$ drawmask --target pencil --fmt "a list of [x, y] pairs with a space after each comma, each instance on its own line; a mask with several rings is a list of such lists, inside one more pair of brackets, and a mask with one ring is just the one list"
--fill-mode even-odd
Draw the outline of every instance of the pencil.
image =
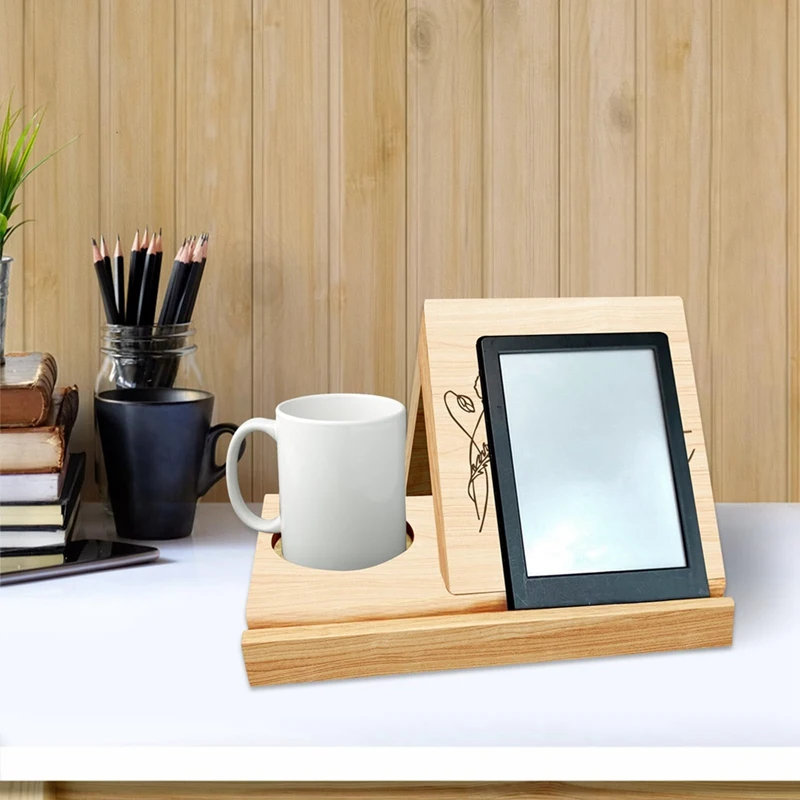
[[111, 262], [110, 255], [107, 248], [103, 235], [101, 234], [99, 251], [102, 258], [107, 268], [109, 276], [111, 274]]
[[167, 288], [162, 305], [158, 323], [161, 326], [173, 324], [174, 311], [177, 304], [180, 287], [183, 281], [184, 263], [183, 264], [184, 252], [187, 246], [186, 241], [184, 241], [175, 256]]
[[187, 313], [187, 321], [191, 321], [200, 287], [206, 262], [208, 245], [208, 234], [204, 234], [201, 238], [199, 249], [195, 260], [198, 261], [196, 272], [196, 277]]
[[191, 322], [192, 315], [196, 301], [204, 268], [202, 261], [203, 236], [197, 240], [192, 252], [190, 269], [176, 315], [176, 323], [183, 324]]
[[152, 325], [158, 286], [155, 280], [155, 236], [153, 235], [150, 240], [146, 254], [138, 302], [137, 325], [146, 327]]
[[187, 240], [182, 256], [181, 268], [179, 274], [179, 281], [176, 287], [176, 293], [171, 311], [170, 324], [181, 324], [181, 317], [186, 304], [186, 292], [191, 278], [193, 253], [196, 245], [196, 236], [190, 236]]
[[106, 272], [106, 266], [105, 261], [100, 249], [97, 244], [96, 240], [92, 238], [92, 249], [93, 261], [103, 303], [107, 322], [109, 324], [117, 324], [118, 320], [117, 315], [117, 310], [114, 301], [113, 287], [110, 272]]
[[152, 300], [152, 309], [150, 316], [154, 321], [157, 305], [158, 295], [158, 291], [160, 284], [161, 269], [163, 258], [163, 245], [161, 228], [156, 236], [155, 249], [156, 256], [154, 273], [155, 277], [155, 289]]
[[137, 228], [131, 248], [128, 283], [126, 314], [125, 321], [127, 325], [136, 325], [138, 313], [138, 301], [141, 288], [143, 263], [140, 263], [140, 243], [139, 232]]
[[126, 315], [125, 298], [124, 258], [121, 247], [120, 238], [118, 234], [117, 237], [114, 254], [114, 261], [115, 267], [113, 275], [113, 282], [118, 319], [120, 320], [120, 324], [124, 324]]
[[[104, 270], [106, 277], [106, 283], [111, 283], [113, 288], [113, 280], [111, 260], [103, 235], [101, 235], [99, 248], [101, 257], [103, 260]], [[115, 314], [115, 318], [119, 320], [119, 313]]]
[[196, 247], [195, 241], [190, 240], [187, 250], [183, 281], [182, 281], [178, 298], [174, 311], [174, 324], [182, 324], [188, 321], [186, 318], [197, 265], [194, 261], [194, 254]]

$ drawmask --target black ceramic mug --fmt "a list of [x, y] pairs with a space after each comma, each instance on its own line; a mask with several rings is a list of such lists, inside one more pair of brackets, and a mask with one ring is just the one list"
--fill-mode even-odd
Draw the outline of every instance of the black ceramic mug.
[[222, 434], [235, 432], [237, 426], [228, 422], [211, 426], [214, 396], [205, 391], [167, 388], [109, 389], [95, 396], [95, 412], [107, 477], [108, 495], [114, 517], [117, 534], [120, 538], [157, 540], [181, 538], [191, 535], [198, 499], [225, 475], [225, 465], [215, 463], [215, 445]]

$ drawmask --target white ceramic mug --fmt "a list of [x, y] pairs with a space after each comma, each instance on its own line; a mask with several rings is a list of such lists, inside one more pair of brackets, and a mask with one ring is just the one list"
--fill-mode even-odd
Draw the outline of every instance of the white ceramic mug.
[[[233, 435], [227, 452], [226, 475], [230, 502], [242, 522], [260, 532], [281, 533], [283, 557], [302, 566], [334, 570], [361, 569], [379, 564], [404, 552], [406, 543], [405, 486], [405, 452], [406, 414], [403, 404], [390, 398], [363, 394], [320, 394], [291, 399], [278, 405], [275, 419], [254, 418], [241, 425]], [[243, 439], [253, 431], [265, 432], [277, 441], [280, 515], [272, 520], [261, 519], [247, 508], [238, 485], [237, 456]]]

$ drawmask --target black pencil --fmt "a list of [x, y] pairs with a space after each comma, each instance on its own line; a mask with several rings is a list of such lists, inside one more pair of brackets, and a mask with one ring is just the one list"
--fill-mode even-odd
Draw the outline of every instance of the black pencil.
[[92, 247], [93, 261], [100, 289], [101, 296], [104, 307], [106, 318], [108, 324], [118, 324], [118, 320], [117, 311], [114, 299], [113, 288], [110, 272], [107, 272], [105, 260], [95, 239], [92, 239]]
[[120, 324], [124, 324], [126, 316], [125, 299], [124, 257], [121, 249], [121, 245], [119, 235], [117, 237], [114, 254], [114, 266], [113, 281], [117, 314]]
[[192, 317], [194, 310], [203, 276], [207, 255], [208, 239], [208, 235], [206, 234], [201, 237], [199, 244], [199, 249], [196, 254], [197, 262], [195, 266], [195, 277], [186, 314], [186, 322], [192, 321]]
[[196, 245], [196, 237], [190, 236], [187, 240], [182, 256], [182, 264], [176, 289], [176, 294], [172, 305], [169, 324], [175, 325], [181, 323], [181, 318], [186, 306], [186, 293], [191, 279], [193, 255]]
[[156, 254], [155, 249], [156, 240], [154, 234], [150, 239], [148, 250], [147, 248], [142, 278], [142, 282], [140, 290], [136, 325], [146, 327], [151, 326], [154, 320], [156, 299], [157, 299], [158, 282], [155, 273]]
[[137, 230], [131, 248], [128, 282], [127, 300], [125, 320], [126, 325], [136, 325], [138, 312], [138, 300], [141, 287], [143, 263], [140, 263], [140, 244], [139, 231]]
[[190, 268], [185, 282], [183, 288], [178, 306], [175, 316], [177, 324], [184, 324], [191, 321], [191, 316], [199, 287], [199, 282], [202, 276], [202, 272], [201, 261], [202, 239], [198, 239], [192, 250]]
[[149, 247], [150, 242], [149, 237], [149, 229], [146, 225], [143, 236], [140, 242], [139, 248], [139, 252], [141, 256], [145, 256]]
[[151, 307], [149, 310], [149, 316], [152, 323], [155, 319], [158, 297], [158, 292], [160, 284], [161, 269], [163, 258], [163, 249], [161, 229], [159, 229], [155, 242], [154, 285], [151, 302]]
[[175, 257], [159, 317], [158, 326], [173, 325], [175, 309], [179, 298], [179, 291], [184, 279], [184, 273], [185, 265], [183, 261], [186, 244], [186, 240], [179, 249]]

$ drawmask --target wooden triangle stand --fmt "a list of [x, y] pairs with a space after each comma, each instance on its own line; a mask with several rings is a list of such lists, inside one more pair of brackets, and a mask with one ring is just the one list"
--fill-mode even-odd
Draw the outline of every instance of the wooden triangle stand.
[[[565, 298], [554, 299], [426, 301], [422, 320], [415, 384], [410, 403], [407, 451], [407, 518], [414, 537], [404, 555], [367, 570], [340, 572], [306, 569], [281, 558], [278, 535], [260, 534], [256, 548], [242, 646], [250, 685], [264, 685], [731, 645], [734, 603], [724, 595], [725, 578], [683, 307], [679, 298]], [[474, 345], [481, 335], [627, 331], [663, 331], [669, 335], [711, 596], [703, 599], [539, 610], [507, 611]], [[278, 497], [267, 495], [262, 514], [270, 518], [277, 513]]]

